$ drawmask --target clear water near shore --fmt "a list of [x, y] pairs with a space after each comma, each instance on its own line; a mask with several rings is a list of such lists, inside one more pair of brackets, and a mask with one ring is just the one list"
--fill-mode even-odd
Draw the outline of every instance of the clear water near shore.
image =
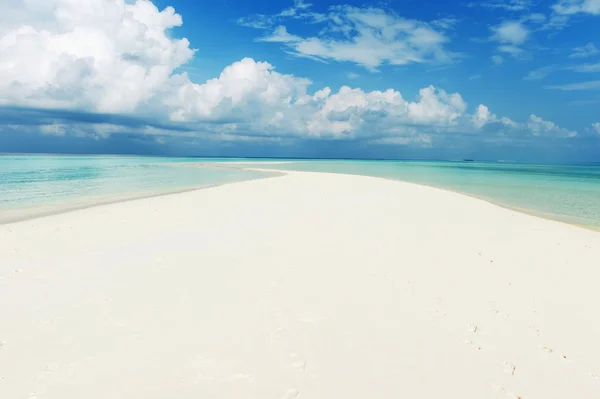
[[28, 210], [34, 214], [41, 208], [50, 213], [54, 209], [66, 210], [72, 208], [129, 198], [133, 198], [252, 179], [263, 177], [266, 174], [234, 169], [195, 166], [198, 160], [193, 158], [175, 158], [112, 156], [71, 156], [49, 155], [0, 155], [0, 216], [17, 211], [26, 216]]
[[428, 161], [296, 161], [284, 164], [275, 164], [269, 167], [275, 169], [354, 174], [387, 178], [423, 184], [471, 195], [507, 207], [548, 218], [593, 228], [600, 229], [600, 164], [542, 165], [495, 162], [478, 162], [448, 161], [444, 162]]
[[59, 207], [67, 210], [71, 204], [91, 204], [132, 197], [138, 197], [265, 177], [267, 174], [232, 168], [209, 167], [234, 162], [244, 162], [248, 166], [255, 164], [261, 168], [354, 174], [387, 178], [424, 184], [467, 194], [518, 210], [569, 223], [600, 229], [600, 164], [544, 165], [480, 162], [388, 161], [332, 160], [235, 159], [114, 156], [4, 155], [0, 155], [0, 221], [3, 215], [15, 210]]

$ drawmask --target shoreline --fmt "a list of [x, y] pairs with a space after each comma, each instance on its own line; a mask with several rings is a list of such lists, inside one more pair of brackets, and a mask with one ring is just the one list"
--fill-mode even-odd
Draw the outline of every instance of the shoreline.
[[[266, 176], [245, 180], [199, 186], [195, 186], [163, 191], [154, 191], [150, 193], [128, 195], [108, 198], [79, 204], [71, 204], [63, 207], [55, 205], [48, 205], [53, 209], [41, 210], [47, 206], [32, 208], [5, 209], [5, 212], [14, 214], [10, 216], [0, 215], [0, 225], [25, 221], [95, 207], [143, 199], [183, 193], [193, 191], [207, 189], [223, 185], [274, 177], [283, 176], [289, 172], [302, 173], [328, 174], [350, 176], [358, 176], [408, 184], [440, 190], [479, 200], [501, 208], [546, 220], [561, 223], [591, 231], [600, 232], [600, 226], [588, 225], [570, 221], [566, 218], [554, 217], [548, 214], [531, 209], [513, 206], [491, 198], [460, 191], [449, 188], [436, 186], [428, 184], [386, 177], [336, 172], [318, 172], [284, 169], [271, 169], [264, 166], [270, 164], [285, 164], [294, 162], [244, 162], [235, 161], [214, 163], [208, 162], [192, 162], [184, 165], [175, 163], [174, 166], [196, 168], [210, 167], [251, 171], [272, 174], [272, 176]], [[251, 167], [258, 163], [260, 167]]]
[[99, 197], [86, 201], [81, 202], [81, 197], [74, 201], [67, 204], [59, 205], [60, 203], [24, 208], [10, 208], [0, 209], [0, 226], [8, 224], [32, 220], [86, 209], [121, 203], [184, 193], [218, 187], [224, 185], [269, 178], [278, 177], [284, 174], [274, 171], [270, 171], [271, 175], [236, 181], [196, 186], [191, 186], [175, 188], [167, 190], [154, 190], [150, 192], [136, 193], [103, 197]]
[[399, 182], [436, 189], [480, 200], [493, 205], [506, 209], [542, 219], [561, 223], [593, 231], [600, 232], [600, 226], [582, 224], [571, 221], [566, 217], [562, 218], [558, 217], [552, 217], [552, 215], [561, 216], [557, 214], [550, 214], [527, 208], [522, 208], [498, 201], [490, 197], [481, 196], [445, 187], [440, 187], [425, 183], [419, 183], [407, 180], [397, 179], [386, 177], [358, 174], [335, 172], [308, 172], [300, 170], [259, 168], [239, 167], [234, 166], [230, 168], [252, 171], [268, 172], [283, 171], [287, 171], [305, 173], [320, 173], [353, 176], [360, 176]]
[[[269, 169], [267, 165], [275, 165], [293, 163], [299, 161], [277, 161], [265, 160], [264, 162], [244, 161], [227, 161], [217, 162], [203, 161], [184, 163], [167, 163], [163, 165], [191, 168], [202, 168], [206, 167], [260, 172], [279, 176], [284, 175], [288, 172], [313, 173], [320, 173], [353, 176], [361, 176], [405, 183], [442, 190], [476, 199], [513, 211], [536, 217], [577, 227], [588, 230], [600, 232], [600, 225], [591, 225], [576, 221], [562, 215], [538, 211], [534, 209], [515, 206], [491, 197], [460, 191], [452, 188], [436, 186], [431, 184], [380, 176], [376, 176], [354, 173], [332, 172], [317, 172], [289, 169]], [[135, 193], [97, 198], [90, 201], [80, 202], [81, 197], [75, 202], [63, 206], [58, 203], [33, 207], [0, 209], [5, 215], [0, 214], [0, 225], [39, 218], [98, 206], [108, 205], [121, 202], [166, 195], [177, 194], [189, 191], [200, 190], [240, 181], [232, 181], [223, 183], [211, 184], [200, 186], [189, 186], [176, 188], [168, 190], [155, 190], [145, 193]], [[273, 176], [263, 176], [251, 180], [271, 177]]]

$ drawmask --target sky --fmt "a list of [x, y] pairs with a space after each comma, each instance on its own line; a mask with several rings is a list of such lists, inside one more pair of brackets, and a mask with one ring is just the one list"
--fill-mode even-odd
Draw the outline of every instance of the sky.
[[384, 2], [283, 0], [272, 1], [120, 0], [0, 0], [0, 152], [135, 154], [179, 156], [215, 156], [506, 160], [540, 162], [600, 161], [600, 0], [493, 0], [473, 1], [389, 0]]

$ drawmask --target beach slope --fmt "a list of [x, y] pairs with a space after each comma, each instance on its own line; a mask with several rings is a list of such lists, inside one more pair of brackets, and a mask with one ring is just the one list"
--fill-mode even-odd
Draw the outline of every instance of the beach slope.
[[293, 172], [284, 176], [226, 185], [197, 191], [112, 204], [0, 226], [0, 399], [143, 399], [254, 398], [258, 399], [409, 398], [600, 398], [600, 289], [600, 233], [511, 211], [474, 198], [429, 187], [369, 177]]

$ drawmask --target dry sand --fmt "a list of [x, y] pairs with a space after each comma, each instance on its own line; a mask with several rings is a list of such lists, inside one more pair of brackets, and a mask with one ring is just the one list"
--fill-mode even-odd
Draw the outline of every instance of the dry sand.
[[428, 187], [367, 177], [293, 172], [285, 176], [227, 185], [198, 191], [112, 204], [0, 226], [0, 399], [221, 399], [243, 398], [272, 399], [420, 398], [503, 399], [600, 398], [600, 233], [511, 211], [470, 197]]

